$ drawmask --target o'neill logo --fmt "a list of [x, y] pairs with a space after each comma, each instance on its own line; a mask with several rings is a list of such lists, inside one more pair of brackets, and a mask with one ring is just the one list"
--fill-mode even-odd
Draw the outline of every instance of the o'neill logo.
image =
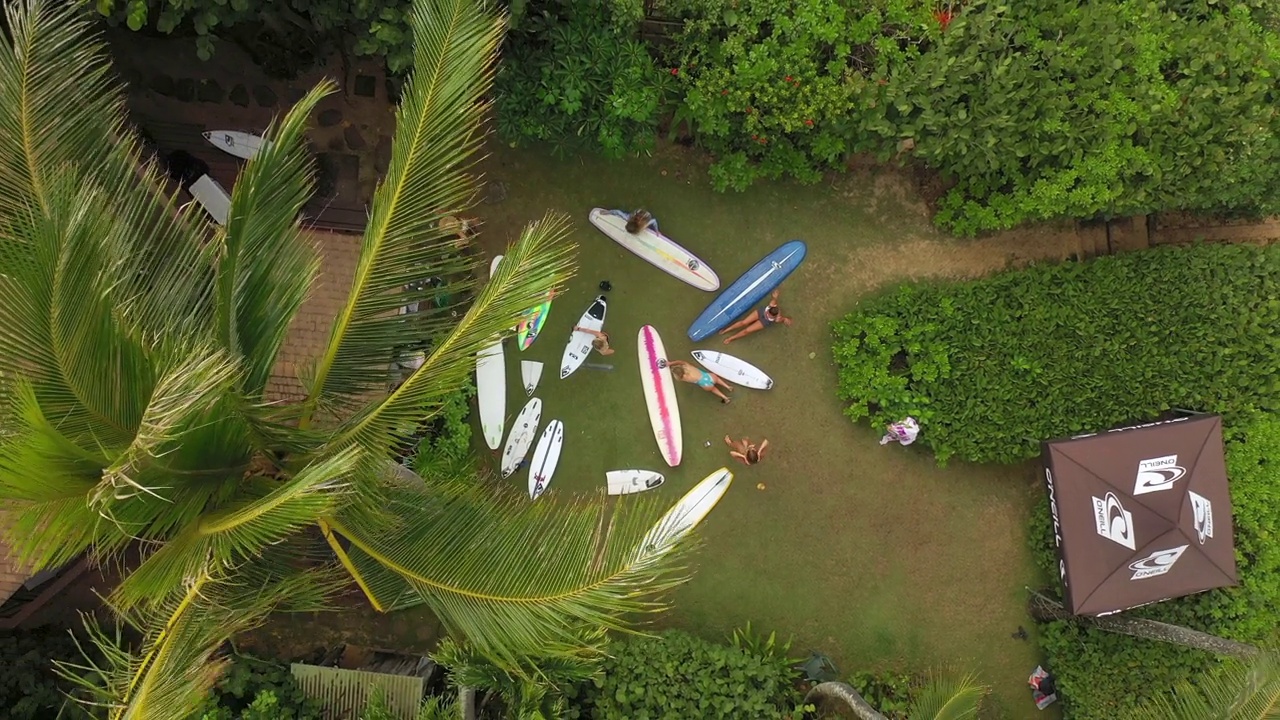
[[1187, 470], [1177, 464], [1177, 455], [1170, 455], [1140, 461], [1136, 477], [1133, 495], [1138, 495], [1170, 489], [1176, 481], [1184, 476]]
[[1131, 550], [1136, 550], [1133, 521], [1131, 513], [1126, 510], [1114, 493], [1108, 492], [1103, 499], [1092, 496], [1097, 534]]
[[1193, 524], [1198, 536], [1199, 543], [1203, 545], [1207, 538], [1213, 538], [1213, 523], [1212, 504], [1208, 499], [1188, 490], [1188, 494], [1193, 512]]
[[[1054, 483], [1051, 471], [1046, 466], [1045, 471], [1045, 476], [1049, 497], [1053, 526], [1054, 537], [1056, 546], [1060, 549], [1062, 545], [1061, 527], [1059, 518], [1059, 514], [1054, 489]], [[1064, 587], [1068, 586], [1065, 559], [1060, 557], [1059, 564], [1060, 576]]]
[[1156, 551], [1142, 559], [1129, 564], [1129, 568], [1135, 572], [1130, 580], [1138, 580], [1162, 575], [1168, 572], [1189, 546], [1185, 544], [1177, 547]]

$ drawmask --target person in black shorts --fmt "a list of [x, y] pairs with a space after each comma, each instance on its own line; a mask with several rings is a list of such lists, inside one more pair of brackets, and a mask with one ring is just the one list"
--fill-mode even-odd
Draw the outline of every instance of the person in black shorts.
[[769, 304], [758, 309], [720, 331], [722, 335], [736, 330], [739, 331], [724, 340], [724, 344], [728, 344], [733, 341], [779, 323], [790, 326], [792, 322], [791, 318], [783, 316], [777, 304], [779, 290], [773, 290]]

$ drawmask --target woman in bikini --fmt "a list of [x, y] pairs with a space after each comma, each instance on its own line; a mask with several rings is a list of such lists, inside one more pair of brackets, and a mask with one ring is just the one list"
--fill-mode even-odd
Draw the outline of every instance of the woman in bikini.
[[608, 356], [615, 352], [610, 345], [610, 336], [605, 332], [593, 330], [586, 328], [575, 326], [574, 330], [590, 334], [594, 336], [592, 343], [593, 349], [603, 356]]
[[777, 304], [779, 291], [774, 289], [769, 304], [756, 310], [745, 318], [734, 323], [720, 331], [721, 335], [737, 330], [737, 332], [724, 340], [724, 344], [728, 344], [733, 341], [781, 322], [789, 327], [792, 322], [791, 318], [783, 316]]
[[712, 393], [721, 399], [722, 403], [728, 404], [731, 400], [716, 386], [720, 386], [731, 393], [734, 389], [725, 381], [715, 374], [693, 366], [686, 362], [678, 361], [668, 361], [667, 365], [675, 379], [695, 384], [707, 391]]
[[615, 209], [608, 212], [626, 220], [626, 229], [628, 233], [637, 234], [643, 229], [647, 228], [658, 233], [658, 224], [656, 219], [647, 210], [639, 209], [631, 213]]
[[756, 464], [762, 459], [769, 443], [765, 438], [758, 447], [747, 438], [735, 443], [727, 434], [724, 438], [725, 444], [731, 448], [730, 456], [739, 460], [748, 466]]

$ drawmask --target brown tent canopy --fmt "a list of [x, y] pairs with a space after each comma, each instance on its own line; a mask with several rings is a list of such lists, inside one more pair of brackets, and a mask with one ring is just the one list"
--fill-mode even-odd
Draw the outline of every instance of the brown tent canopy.
[[1073, 614], [1098, 615], [1237, 583], [1233, 541], [1232, 510], [1228, 491], [1220, 415], [1200, 415], [1043, 443], [1043, 458], [1067, 607]]

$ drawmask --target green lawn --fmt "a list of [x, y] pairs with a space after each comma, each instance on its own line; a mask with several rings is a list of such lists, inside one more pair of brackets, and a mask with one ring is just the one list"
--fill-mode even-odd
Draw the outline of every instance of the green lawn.
[[[876, 287], [913, 277], [975, 273], [1008, 263], [1007, 245], [954, 242], [934, 232], [919, 200], [894, 176], [855, 176], [819, 186], [768, 185], [740, 194], [714, 194], [700, 169], [669, 149], [660, 157], [614, 162], [587, 155], [558, 159], [543, 153], [497, 147], [485, 166], [488, 177], [510, 186], [506, 201], [482, 207], [485, 250], [499, 253], [525, 223], [552, 209], [571, 214], [580, 251], [578, 275], [555, 303], [542, 337], [524, 354], [508, 343], [509, 418], [523, 406], [518, 359], [543, 360], [543, 419], [558, 418], [566, 425], [565, 448], [548, 497], [602, 488], [605, 470], [638, 467], [666, 472], [668, 483], [658, 491], [672, 502], [701, 478], [729, 461], [722, 436], [769, 437], [773, 452], [761, 466], [735, 469], [735, 485], [702, 527], [706, 547], [697, 557], [695, 578], [675, 594], [675, 609], [661, 621], [714, 638], [743, 623], [796, 636], [796, 650], [818, 649], [833, 656], [843, 671], [874, 667], [971, 669], [979, 671], [1010, 718], [1047, 717], [1032, 707], [1024, 680], [1038, 660], [1035, 644], [1010, 637], [1019, 625], [1034, 630], [1024, 611], [1024, 587], [1036, 581], [1025, 538], [1025, 517], [1039, 492], [1031, 467], [937, 466], [925, 449], [877, 445], [878, 433], [843, 418], [829, 349], [830, 323]], [[692, 385], [677, 384], [686, 451], [680, 468], [666, 469], [650, 431], [639, 379], [635, 335], [643, 323], [659, 329], [671, 358], [692, 360], [685, 330], [715, 294], [700, 292], [649, 266], [590, 227], [586, 212], [594, 206], [651, 209], [664, 232], [708, 261], [726, 286], [767, 252], [792, 237], [808, 242], [808, 260], [782, 287], [781, 307], [798, 322], [737, 341], [729, 351], [771, 372], [776, 386], [767, 392], [739, 389], [728, 407]], [[618, 354], [588, 361], [614, 365], [612, 372], [585, 368], [561, 382], [556, 369], [571, 327], [586, 308], [603, 278], [613, 283], [606, 325]], [[525, 488], [525, 472], [509, 480]], [[698, 347], [721, 348], [714, 338]]]

